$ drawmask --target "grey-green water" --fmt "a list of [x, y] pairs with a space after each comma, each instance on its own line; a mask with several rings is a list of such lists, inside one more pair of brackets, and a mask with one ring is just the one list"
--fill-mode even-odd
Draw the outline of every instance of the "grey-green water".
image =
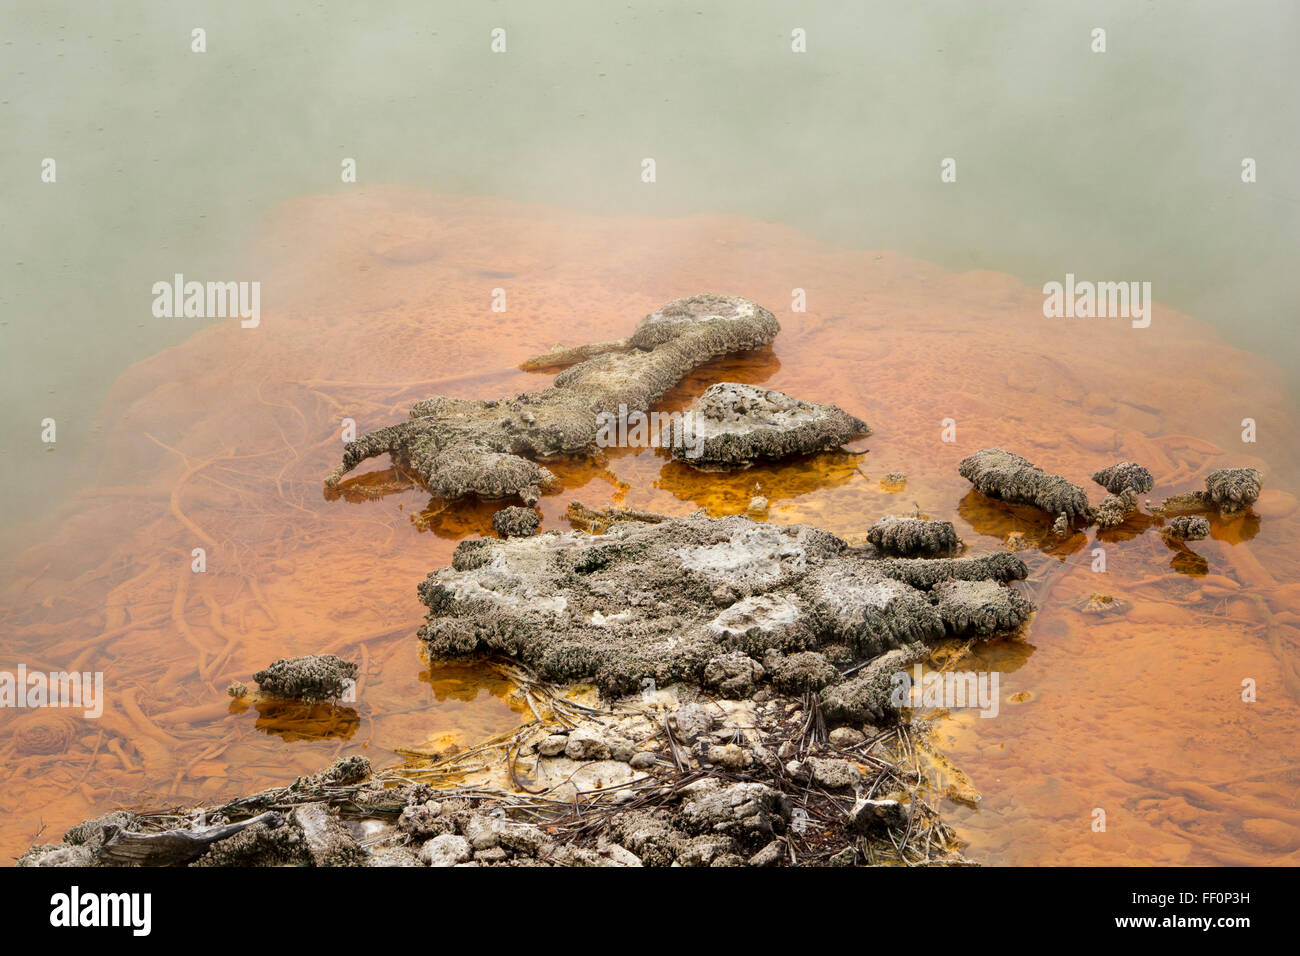
[[[597, 2], [330, 3], [196, 2], [91, 4], [4, 1], [0, 97], [0, 391], [5, 426], [0, 449], [0, 528], [48, 509], [78, 476], [72, 467], [107, 388], [129, 363], [186, 337], [197, 321], [153, 317], [151, 284], [179, 272], [199, 278], [239, 278], [225, 269], [268, 209], [288, 197], [344, 190], [339, 161], [355, 156], [361, 183], [404, 183], [439, 191], [547, 201], [594, 212], [673, 216], [718, 211], [787, 222], [821, 238], [857, 247], [897, 249], [956, 269], [993, 268], [1038, 284], [1065, 276], [1151, 281], [1156, 300], [1211, 322], [1233, 343], [1266, 354], [1300, 383], [1300, 355], [1291, 326], [1300, 283], [1292, 260], [1300, 242], [1295, 46], [1300, 16], [1293, 2], [855, 2], [806, 4], [767, 2], [616, 4]], [[41, 442], [41, 420], [58, 421], [57, 453]], [[944, 157], [957, 159], [957, 183], [939, 182]], [[654, 187], [640, 182], [641, 159], [658, 162]], [[1242, 158], [1258, 161], [1258, 183], [1241, 182]], [[492, 54], [490, 31], [505, 28], [508, 52]], [[206, 29], [207, 52], [190, 52], [193, 28]], [[793, 29], [806, 30], [807, 53], [791, 52]], [[1095, 27], [1107, 30], [1105, 54], [1090, 50]], [[45, 157], [57, 161], [57, 182], [40, 180]]]

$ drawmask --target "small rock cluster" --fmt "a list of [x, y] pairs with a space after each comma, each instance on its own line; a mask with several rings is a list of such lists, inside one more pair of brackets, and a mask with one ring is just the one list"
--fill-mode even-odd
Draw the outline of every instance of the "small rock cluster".
[[358, 665], [330, 654], [280, 659], [255, 674], [254, 678], [263, 694], [273, 697], [301, 700], [307, 702], [337, 700], [346, 696], [354, 686], [358, 673]]
[[1182, 515], [1171, 519], [1163, 530], [1164, 535], [1169, 538], [1180, 541], [1191, 540], [1200, 540], [1209, 536], [1211, 530], [1209, 521], [1202, 516]]
[[[1101, 529], [1116, 528], [1139, 509], [1139, 495], [1155, 486], [1151, 472], [1135, 462], [1122, 461], [1096, 472], [1092, 478], [1109, 492], [1095, 509], [1089, 504], [1085, 491], [1063, 478], [1048, 473], [1019, 456], [998, 448], [986, 448], [959, 462], [959, 473], [973, 483], [976, 490], [988, 497], [1014, 504], [1033, 506], [1056, 516], [1052, 531], [1061, 538], [1069, 534], [1078, 520], [1097, 524]], [[1239, 516], [1258, 500], [1262, 485], [1262, 473], [1254, 468], [1218, 469], [1207, 474], [1205, 490], [1166, 498], [1155, 514], [1217, 510], [1224, 521]], [[1195, 522], [1163, 532], [1170, 539], [1194, 540], [1201, 526]], [[1184, 530], [1191, 530], [1191, 537], [1180, 533]]]

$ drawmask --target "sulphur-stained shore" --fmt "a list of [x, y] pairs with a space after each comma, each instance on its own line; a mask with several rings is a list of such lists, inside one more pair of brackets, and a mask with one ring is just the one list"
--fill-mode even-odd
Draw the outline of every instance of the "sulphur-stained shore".
[[[706, 797], [673, 788], [762, 784], [789, 798], [815, 788], [807, 760], [848, 761], [856, 776], [805, 811], [813, 821], [846, 820], [859, 799], [896, 796], [928, 805], [902, 853], [997, 863], [1293, 863], [1298, 772], [1285, 759], [1299, 711], [1294, 689], [1297, 642], [1295, 406], [1267, 360], [1229, 348], [1208, 328], [1155, 302], [1150, 325], [1044, 317], [1039, 289], [988, 272], [957, 275], [895, 254], [838, 249], [779, 226], [738, 219], [608, 220], [533, 206], [383, 189], [286, 203], [248, 255], [263, 283], [260, 325], [217, 324], [128, 371], [99, 415], [101, 442], [85, 460], [86, 487], [51, 523], [22, 532], [31, 547], [6, 557], [0, 600], [7, 670], [102, 672], [105, 712], [95, 720], [65, 711], [0, 709], [0, 750], [9, 778], [0, 799], [0, 844], [12, 859], [113, 808], [222, 807], [350, 758], [368, 757], [380, 779], [405, 749], [444, 796], [485, 741], [510, 740], [535, 720], [523, 689], [548, 687], [522, 672], [512, 681], [491, 665], [422, 663], [414, 640], [424, 612], [413, 587], [433, 569], [454, 568], [457, 544], [491, 538], [501, 502], [433, 501], [396, 468], [350, 478], [330, 501], [319, 490], [348, 436], [390, 427], [431, 394], [485, 402], [539, 388], [538, 376], [513, 367], [557, 344], [615, 341], [669, 299], [704, 289], [742, 291], [780, 320], [770, 347], [713, 360], [664, 393], [658, 410], [683, 413], [715, 382], [751, 385], [843, 409], [873, 429], [848, 451], [706, 472], [657, 448], [602, 448], [594, 458], [539, 462], [556, 480], [536, 502], [541, 532], [569, 529], [569, 506], [683, 518], [701, 507], [713, 518], [750, 514], [754, 528], [809, 525], [862, 549], [877, 518], [894, 517], [875, 537], [947, 554], [959, 540], [968, 555], [1004, 554], [1024, 562], [1028, 576], [1013, 588], [1039, 608], [1026, 635], [935, 646], [930, 666], [999, 677], [996, 717], [972, 708], [922, 708], [931, 736], [876, 724], [873, 737], [803, 735], [812, 707], [778, 687], [760, 654], [758, 742], [775, 755], [790, 738], [799, 749], [757, 771], [713, 748], [755, 749], [719, 688], [743, 686], [757, 671], [738, 660], [715, 667], [718, 687], [661, 687], [583, 706], [651, 708], [653, 719], [602, 732], [655, 754], [650, 772], [676, 848], [707, 815], [683, 814]], [[232, 702], [224, 690], [280, 658], [323, 652], [358, 664], [354, 702], [295, 707], [254, 695]], [[1013, 454], [1087, 493], [1099, 519], [1066, 506], [1067, 519], [974, 490], [957, 466], [988, 449]], [[817, 830], [788, 803], [756, 801], [773, 837], [742, 840], [711, 858], [747, 862], [774, 842]], [[259, 826], [286, 835], [338, 831], [303, 803], [332, 803], [318, 783], [307, 799], [273, 797]], [[437, 795], [407, 792], [354, 840], [378, 849], [381, 823], [412, 847], [400, 817], [428, 817]], [[660, 717], [718, 698], [703, 747], [670, 746]], [[1091, 475], [1124, 461], [1150, 471], [1150, 491], [1117, 486], [1107, 507]], [[491, 807], [455, 806], [417, 842], [466, 836], [467, 813], [497, 819]], [[546, 736], [519, 742], [511, 764], [533, 790], [540, 755]], [[1257, 500], [1241, 512], [1231, 500], [1250, 480], [1209, 484], [1212, 472], [1259, 472]], [[889, 828], [854, 848], [855, 863], [897, 859]], [[924, 782], [893, 776], [928, 749], [945, 756]], [[555, 842], [600, 854], [599, 826], [574, 835], [556, 822]], [[142, 815], [139, 830], [192, 829], [192, 816]], [[830, 861], [830, 846], [804, 846], [794, 861]], [[507, 819], [550, 811], [503, 802]], [[806, 291], [808, 311], [791, 310], [791, 289]], [[498, 779], [521, 805], [538, 797]], [[495, 288], [508, 293], [507, 311], [491, 311]], [[913, 526], [918, 512], [940, 526]]]

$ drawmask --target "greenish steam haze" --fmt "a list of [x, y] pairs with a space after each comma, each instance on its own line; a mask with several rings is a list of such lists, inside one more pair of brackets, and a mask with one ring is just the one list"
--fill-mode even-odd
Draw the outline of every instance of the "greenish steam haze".
[[[234, 1], [103, 4], [6, 0], [2, 14], [0, 120], [0, 383], [4, 428], [0, 444], [0, 528], [36, 515], [86, 475], [72, 470], [108, 387], [130, 363], [183, 339], [205, 320], [153, 318], [151, 284], [181, 271], [193, 278], [248, 278], [228, 268], [270, 208], [288, 198], [357, 188], [339, 182], [340, 158], [356, 157], [361, 184], [400, 183], [439, 191], [549, 202], [594, 213], [664, 216], [724, 212], [784, 222], [843, 246], [896, 249], [955, 269], [1012, 272], [1033, 286], [1064, 277], [1151, 281], [1156, 301], [1213, 323], [1228, 341], [1282, 364], [1294, 391], [1300, 379], [1300, 352], [1292, 329], [1299, 290], [1300, 190], [1297, 179], [1300, 7], [1292, 2], [831, 2], [611, 3], [605, 2], [307, 3]], [[39, 437], [44, 417], [58, 420], [58, 452], [47, 452]], [[658, 165], [654, 188], [640, 183], [640, 161], [651, 155]], [[508, 54], [489, 52], [493, 27], [508, 30]], [[942, 158], [958, 161], [958, 184], [939, 182]], [[57, 159], [58, 184], [40, 182], [42, 158]], [[1090, 52], [1092, 28], [1107, 29], [1107, 53]], [[1259, 182], [1241, 183], [1241, 160], [1257, 160]], [[207, 53], [190, 52], [192, 28], [207, 30]], [[807, 30], [807, 54], [790, 52], [794, 27]]]

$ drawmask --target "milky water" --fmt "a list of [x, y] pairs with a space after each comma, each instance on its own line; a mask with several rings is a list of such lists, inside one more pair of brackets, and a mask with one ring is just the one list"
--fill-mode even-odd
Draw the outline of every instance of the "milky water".
[[[341, 161], [356, 159], [359, 184], [404, 183], [442, 191], [551, 201], [591, 212], [666, 215], [723, 212], [785, 222], [842, 244], [907, 252], [952, 268], [1009, 271], [1035, 286], [1064, 275], [1153, 282], [1155, 298], [1217, 325], [1234, 342], [1271, 354], [1295, 385], [1300, 356], [1290, 331], [1298, 280], [1290, 261], [1299, 239], [1294, 43], [1300, 12], [1289, 2], [1101, 2], [1078, 5], [942, 2], [792, 6], [778, 2], [615, 4], [584, 2], [273, 4], [235, 0], [224, 3], [5, 3], [0, 114], [0, 400], [6, 424], [0, 442], [0, 521], [44, 511], [78, 481], [71, 459], [90, 440], [94, 409], [127, 363], [186, 337], [200, 320], [154, 319], [150, 286], [171, 276], [255, 281], [262, 267], [232, 272], [239, 251], [275, 203], [295, 196], [342, 190]], [[58, 453], [45, 454], [40, 422], [58, 422]], [[1258, 183], [1240, 182], [1243, 156], [1258, 161]], [[940, 161], [957, 160], [957, 182], [940, 183]], [[41, 183], [41, 161], [56, 159], [57, 183]], [[506, 29], [506, 53], [491, 53], [491, 30]], [[206, 29], [206, 53], [190, 52], [193, 29]], [[656, 160], [657, 182], [641, 182], [641, 162]], [[1091, 52], [1096, 27], [1107, 30], [1106, 53]], [[791, 52], [794, 29], [805, 30], [807, 53]]]
[[[313, 770], [342, 752], [364, 752], [383, 764], [401, 747], [464, 746], [524, 719], [505, 682], [488, 670], [430, 667], [417, 654], [415, 584], [465, 537], [490, 532], [491, 503], [443, 508], [380, 474], [373, 499], [325, 501], [318, 481], [337, 461], [342, 417], [368, 428], [400, 420], [411, 402], [436, 392], [485, 398], [545, 383], [513, 366], [550, 346], [623, 336], [641, 315], [678, 296], [709, 289], [751, 296], [776, 312], [784, 328], [773, 349], [711, 365], [668, 397], [678, 411], [715, 379], [760, 383], [842, 406], [873, 424], [870, 461], [835, 457], [734, 475], [701, 475], [648, 451], [555, 466], [563, 493], [543, 502], [544, 526], [556, 528], [570, 498], [674, 512], [741, 513], [759, 483], [778, 522], [809, 521], [851, 538], [886, 511], [917, 506], [954, 521], [972, 548], [1028, 547], [1041, 613], [1029, 640], [980, 649], [970, 666], [1004, 671], [1002, 720], [956, 715], [937, 739], [982, 799], [945, 805], [975, 857], [996, 862], [1273, 862], [1297, 850], [1293, 673], [1298, 606], [1294, 560], [1296, 347], [1290, 334], [1296, 240], [1293, 8], [1283, 4], [1097, 4], [1073, 12], [1013, 4], [907, 4], [884, 10], [791, 10], [785, 4], [304, 6], [233, 3], [152, 8], [33, 4], [5, 8], [0, 325], [3, 371], [1, 664], [104, 669], [109, 708], [98, 726], [51, 715], [0, 715], [5, 854], [108, 806], [222, 799]], [[1159, 494], [1196, 487], [1209, 467], [1246, 463], [1266, 470], [1267, 515], [1216, 528], [1192, 565], [1137, 528], [1055, 547], [1036, 518], [987, 506], [954, 473], [957, 459], [984, 444], [1005, 444], [1086, 486], [1092, 469], [1128, 455], [1152, 466]], [[343, 712], [232, 708], [223, 688], [280, 655], [327, 650], [362, 659], [362, 705]], [[1038, 289], [1065, 277], [1152, 281], [1157, 313], [1149, 330], [1096, 321], [1045, 322]], [[263, 327], [153, 316], [151, 285], [174, 277], [262, 282]], [[1085, 615], [1093, 543], [1120, 552], [1106, 585], [1128, 609], [1116, 618]], [[1240, 708], [1243, 676], [1265, 686], [1258, 709]], [[1097, 805], [1111, 810], [1113, 841], [1088, 828]], [[909, 473], [906, 495], [879, 483], [888, 470]], [[1262, 423], [1258, 445], [1240, 443], [1242, 418]], [[191, 574], [192, 547], [208, 549], [210, 571]], [[1258, 159], [1259, 183], [1240, 182], [1244, 156]], [[358, 184], [339, 182], [343, 158], [357, 159]], [[958, 421], [957, 444], [939, 442], [940, 421]], [[495, 287], [508, 288], [510, 311], [490, 312]], [[495, 26], [507, 28], [507, 53], [489, 51]], [[1089, 51], [1095, 26], [1107, 28], [1107, 53]], [[939, 181], [943, 158], [957, 158], [957, 182]], [[791, 53], [793, 28], [807, 30], [808, 53]], [[207, 30], [207, 53], [189, 51], [194, 27]], [[43, 158], [57, 159], [57, 182], [40, 182]], [[808, 312], [791, 312], [791, 289], [807, 291]], [[58, 422], [54, 446], [40, 440], [44, 418]], [[656, 183], [640, 181], [644, 158], [656, 159]]]

